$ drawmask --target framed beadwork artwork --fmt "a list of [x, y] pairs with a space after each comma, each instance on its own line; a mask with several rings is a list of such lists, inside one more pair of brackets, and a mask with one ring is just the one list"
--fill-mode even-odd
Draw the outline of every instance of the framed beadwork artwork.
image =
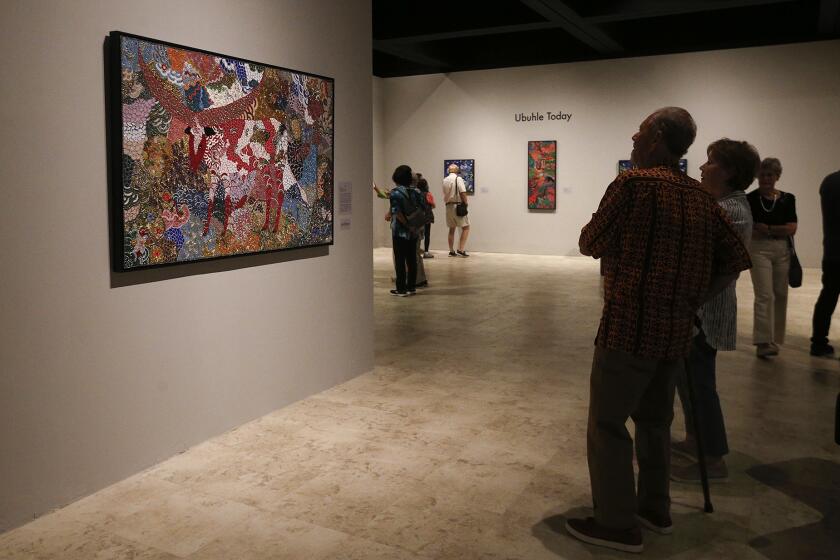
[[556, 141], [550, 140], [548, 141], [528, 141], [528, 169], [527, 202], [529, 210], [556, 210]]
[[448, 169], [451, 164], [459, 165], [460, 170], [460, 175], [464, 181], [466, 189], [467, 195], [475, 195], [475, 159], [444, 159], [443, 174], [444, 178], [449, 174]]
[[[618, 172], [619, 174], [623, 172], [632, 168], [633, 166], [631, 160], [619, 160], [618, 165]], [[679, 167], [680, 171], [687, 174], [687, 159], [679, 159]]]
[[334, 239], [334, 79], [120, 32], [112, 32], [108, 38], [109, 135], [112, 193], [113, 269], [123, 271], [194, 261], [332, 244]]

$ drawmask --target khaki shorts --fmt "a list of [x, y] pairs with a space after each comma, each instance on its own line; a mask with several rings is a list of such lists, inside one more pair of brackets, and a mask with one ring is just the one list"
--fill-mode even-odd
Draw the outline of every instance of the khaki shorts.
[[452, 228], [458, 227], [462, 228], [469, 227], [469, 216], [457, 216], [455, 211], [457, 204], [446, 204], [446, 217], [447, 227]]

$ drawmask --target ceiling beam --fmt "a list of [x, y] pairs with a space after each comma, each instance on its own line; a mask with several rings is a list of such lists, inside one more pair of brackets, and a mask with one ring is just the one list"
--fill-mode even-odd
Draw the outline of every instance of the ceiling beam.
[[840, 0], [821, 0], [818, 27], [819, 35], [832, 35], [840, 33]]
[[624, 51], [623, 47], [598, 27], [579, 15], [560, 0], [521, 0], [522, 3], [555, 24], [569, 34], [602, 54], [617, 54]]
[[702, 0], [671, 1], [661, 0], [657, 1], [643, 0], [628, 0], [621, 3], [617, 11], [613, 13], [587, 17], [585, 21], [593, 25], [607, 23], [695, 13], [706, 12], [736, 8], [767, 5], [792, 2], [789, 0]]
[[439, 41], [444, 40], [483, 36], [514, 33], [550, 29], [555, 29], [562, 26], [556, 22], [547, 21], [541, 22], [480, 28], [476, 29], [466, 29], [448, 32], [433, 33], [388, 39], [377, 41], [381, 44], [394, 45]]
[[392, 44], [388, 41], [373, 40], [373, 50], [381, 52], [407, 61], [445, 71], [449, 66], [449, 64], [439, 59], [421, 53], [414, 45], [408, 44]]

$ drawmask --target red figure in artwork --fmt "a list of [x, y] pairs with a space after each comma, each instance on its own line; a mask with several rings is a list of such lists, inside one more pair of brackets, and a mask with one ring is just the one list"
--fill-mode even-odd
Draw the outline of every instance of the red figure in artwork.
[[[288, 134], [281, 122], [273, 118], [251, 120], [246, 117], [257, 102], [260, 84], [243, 97], [223, 106], [194, 110], [170, 90], [165, 82], [145, 59], [138, 46], [138, 58], [145, 81], [152, 94], [171, 115], [174, 123], [193, 123], [184, 130], [188, 140], [190, 169], [195, 173], [208, 173], [205, 183], [209, 189], [208, 209], [203, 234], [207, 236], [215, 206], [215, 191], [220, 184], [224, 187], [225, 196], [222, 235], [227, 231], [229, 217], [234, 210], [240, 208], [250, 199], [265, 200], [266, 216], [262, 230], [277, 233], [284, 199], [283, 165], [288, 144]], [[252, 192], [243, 196], [234, 205], [231, 199], [231, 181], [242, 180], [252, 172], [256, 172], [256, 180]], [[277, 206], [273, 223], [270, 216], [273, 203]]]
[[[262, 230], [277, 232], [284, 198], [283, 167], [276, 152], [284, 146], [284, 133], [278, 134], [278, 130], [284, 130], [275, 119], [257, 120], [237, 120], [223, 123], [217, 128], [195, 126], [188, 128], [191, 167], [200, 172], [202, 163], [207, 171], [209, 192], [208, 209], [203, 234], [207, 236], [215, 207], [216, 189], [220, 186], [224, 187], [225, 200], [222, 236], [226, 232], [230, 215], [234, 210], [242, 207], [248, 199], [265, 201], [267, 215]], [[231, 182], [252, 173], [256, 175], [254, 187], [248, 196], [244, 195], [234, 205], [231, 196]], [[273, 225], [270, 220], [271, 207], [276, 203], [277, 208]], [[253, 141], [254, 135], [260, 133], [267, 135], [267, 140]]]
[[[283, 169], [271, 163], [263, 166], [259, 171], [255, 192], [258, 198], [265, 201], [265, 219], [262, 228], [263, 231], [269, 231], [269, 228], [274, 234], [278, 231], [283, 202], [285, 193], [283, 183]], [[271, 212], [272, 204], [276, 199], [276, 209], [273, 227], [270, 228], [271, 220]]]

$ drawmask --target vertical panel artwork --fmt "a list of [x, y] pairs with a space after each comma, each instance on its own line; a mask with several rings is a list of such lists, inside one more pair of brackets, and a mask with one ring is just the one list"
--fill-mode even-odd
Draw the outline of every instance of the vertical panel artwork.
[[448, 159], [444, 161], [443, 171], [444, 177], [448, 176], [448, 168], [450, 164], [455, 164], [459, 166], [461, 172], [461, 176], [464, 181], [466, 189], [468, 195], [475, 195], [475, 159]]
[[556, 210], [556, 141], [528, 141], [528, 210]]
[[334, 83], [333, 79], [117, 32], [110, 33], [111, 148], [113, 179], [114, 269], [122, 270], [328, 244], [333, 243], [333, 140]]

